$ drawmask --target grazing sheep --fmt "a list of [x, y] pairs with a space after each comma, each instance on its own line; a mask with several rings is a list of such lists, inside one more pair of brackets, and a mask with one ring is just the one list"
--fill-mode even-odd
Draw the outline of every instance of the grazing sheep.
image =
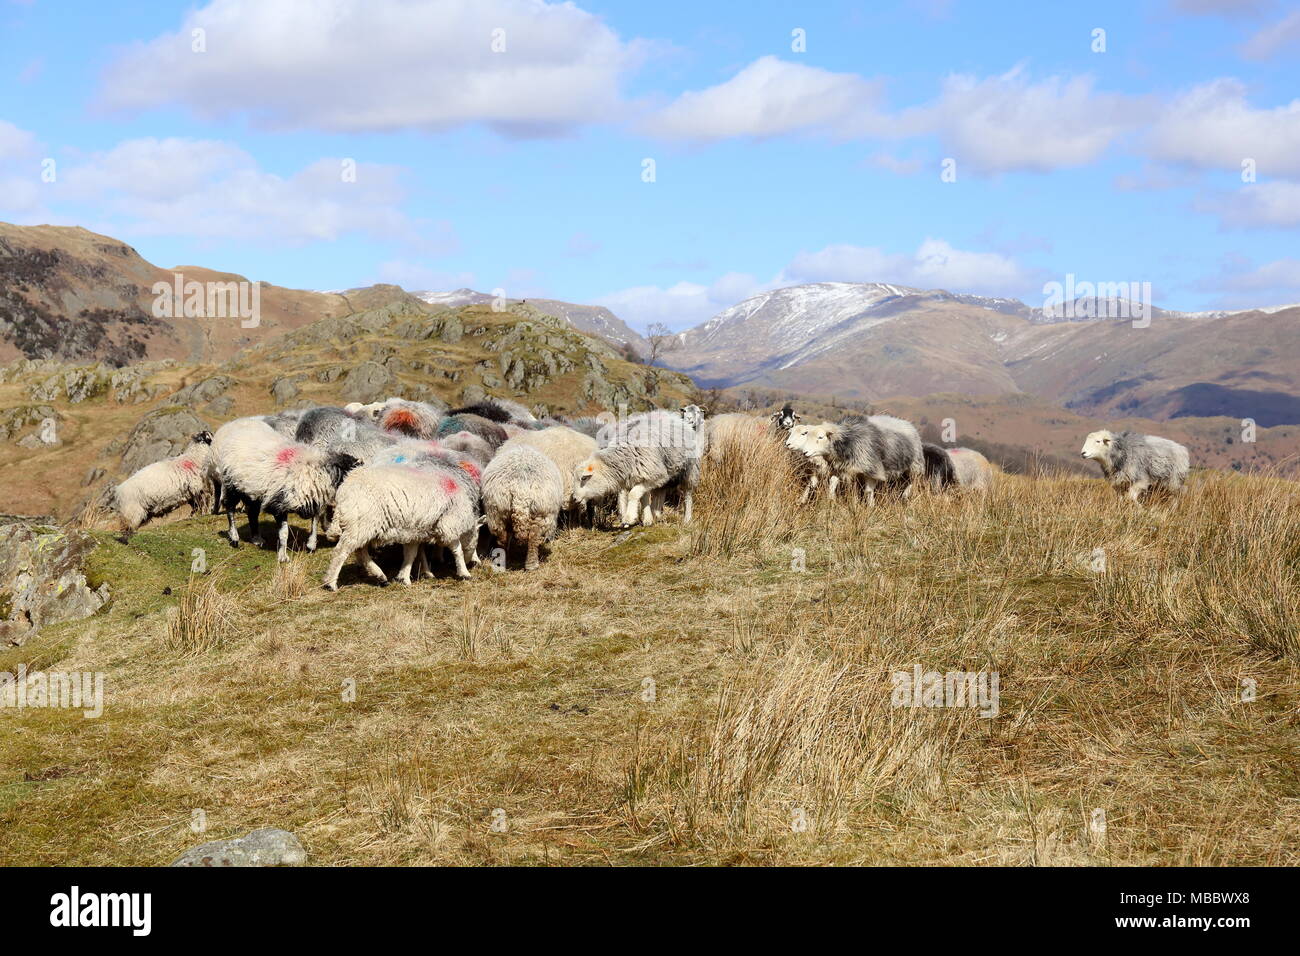
[[523, 405], [509, 400], [492, 398], [451, 410], [446, 415], [474, 414], [500, 424], [515, 423], [526, 427], [536, 421], [536, 417]]
[[922, 447], [926, 480], [934, 493], [940, 493], [957, 483], [957, 474], [954, 462], [947, 449], [930, 443], [923, 443]]
[[1176, 496], [1181, 495], [1189, 470], [1189, 454], [1186, 447], [1166, 438], [1125, 431], [1117, 434], [1106, 429], [1088, 434], [1081, 452], [1084, 459], [1097, 461], [1105, 477], [1119, 494], [1127, 491], [1128, 498], [1135, 503], [1146, 492], [1164, 491]]
[[577, 418], [565, 419], [560, 422], [570, 428], [595, 439], [605, 424], [598, 418], [587, 416]]
[[[278, 560], [287, 562], [288, 514], [295, 513], [302, 517], [316, 519], [333, 500], [335, 491], [346, 474], [360, 462], [345, 452], [332, 451], [298, 443], [277, 433], [264, 421], [254, 418], [243, 418], [222, 425], [213, 440], [208, 469], [222, 485], [222, 501], [228, 516], [228, 537], [232, 547], [238, 547], [240, 539], [235, 526], [234, 508], [237, 501], [243, 501], [247, 510], [250, 538], [257, 547], [263, 545], [258, 522], [259, 510], [265, 509], [278, 523]], [[315, 550], [316, 527], [313, 519], [312, 532], [307, 544], [308, 550]]]
[[439, 421], [432, 435], [422, 435], [418, 437], [443, 438], [461, 431], [467, 431], [483, 439], [495, 450], [509, 438], [505, 429], [498, 423], [474, 414], [465, 413], [446, 416]]
[[583, 503], [614, 494], [626, 493], [626, 497], [620, 497], [620, 517], [625, 527], [636, 523], [639, 514], [643, 524], [652, 525], [656, 503], [661, 506], [662, 494], [669, 486], [676, 486], [682, 494], [683, 522], [688, 524], [692, 517], [692, 496], [699, 479], [698, 435], [677, 415], [666, 412], [654, 412], [628, 420], [606, 447], [600, 449], [578, 467], [579, 486], [575, 494], [576, 502]]
[[143, 467], [113, 489], [112, 502], [122, 521], [122, 540], [126, 540], [150, 518], [163, 515], [186, 503], [190, 505], [192, 513], [197, 513], [211, 496], [212, 488], [208, 470], [208, 462], [213, 436], [211, 432], [203, 431], [192, 436], [189, 444], [181, 454]]
[[797, 426], [787, 439], [786, 445], [810, 458], [822, 456], [830, 468], [829, 492], [832, 498], [840, 481], [863, 479], [868, 500], [873, 506], [876, 485], [897, 481], [904, 484], [904, 497], [910, 497], [916, 482], [925, 478], [924, 454], [919, 434], [911, 423], [889, 416], [877, 415], [864, 418], [854, 418], [838, 424], [825, 423], [811, 427]]
[[352, 415], [344, 409], [323, 406], [307, 410], [301, 419], [294, 437], [297, 442], [333, 451], [345, 452], [363, 463], [369, 463], [385, 450], [400, 440], [399, 436], [382, 430], [369, 420]]
[[461, 452], [475, 459], [481, 467], [485, 467], [492, 459], [497, 450], [486, 441], [477, 435], [467, 431], [460, 431], [447, 436], [439, 441], [446, 448], [453, 451]]
[[482, 498], [488, 530], [508, 555], [513, 542], [522, 542], [526, 548], [525, 570], [533, 570], [539, 566], [541, 547], [555, 536], [559, 512], [565, 501], [563, 478], [556, 464], [540, 450], [520, 443], [510, 448], [507, 442], [483, 471]]
[[707, 462], [715, 465], [720, 462], [727, 448], [739, 442], [744, 442], [758, 436], [766, 436], [770, 434], [769, 423], [759, 417], [742, 413], [727, 413], [707, 419], [704, 426], [703, 441]]
[[554, 463], [561, 473], [564, 489], [564, 507], [572, 510], [579, 507], [576, 497], [578, 467], [598, 450], [595, 438], [563, 425], [556, 425], [536, 431], [525, 432], [511, 439], [500, 447], [499, 454], [513, 447], [524, 445], [537, 449]]
[[390, 398], [385, 404], [379, 415], [378, 423], [386, 431], [422, 439], [431, 439], [437, 437], [439, 425], [443, 419], [443, 413], [433, 405], [422, 403]]
[[973, 449], [962, 447], [955, 447], [947, 450], [954, 467], [957, 487], [964, 490], [985, 491], [992, 487], [994, 473], [992, 465], [984, 455]]
[[464, 579], [471, 575], [465, 561], [467, 549], [472, 550], [478, 533], [480, 493], [477, 483], [459, 468], [424, 467], [408, 464], [378, 464], [361, 466], [350, 473], [339, 487], [335, 503], [335, 514], [328, 533], [339, 538], [323, 581], [325, 588], [336, 592], [341, 567], [355, 551], [367, 571], [383, 584], [388, 580], [370, 555], [370, 548], [394, 543], [404, 545], [403, 562], [396, 579], [410, 585], [412, 568], [424, 542], [449, 547], [454, 558], [457, 577]]

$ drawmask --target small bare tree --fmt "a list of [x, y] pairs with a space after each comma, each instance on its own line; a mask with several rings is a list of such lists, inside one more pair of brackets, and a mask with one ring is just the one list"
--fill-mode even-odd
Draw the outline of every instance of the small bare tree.
[[665, 355], [681, 348], [681, 339], [663, 323], [652, 323], [647, 326], [646, 340], [649, 347], [649, 352], [646, 363], [652, 367]]

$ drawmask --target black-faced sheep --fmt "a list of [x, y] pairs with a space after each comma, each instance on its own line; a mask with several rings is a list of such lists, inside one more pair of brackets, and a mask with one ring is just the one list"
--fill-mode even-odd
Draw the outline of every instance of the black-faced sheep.
[[919, 434], [911, 423], [889, 416], [878, 415], [865, 418], [850, 419], [842, 423], [795, 427], [787, 439], [786, 445], [810, 458], [821, 456], [830, 468], [829, 493], [833, 498], [839, 482], [863, 480], [868, 501], [873, 504], [876, 485], [898, 482], [904, 486], [904, 497], [910, 497], [916, 482], [925, 478], [924, 454]]
[[522, 543], [526, 550], [525, 570], [532, 570], [540, 566], [540, 548], [551, 540], [556, 533], [558, 514], [565, 501], [563, 479], [555, 463], [538, 449], [522, 444], [511, 446], [507, 442], [484, 470], [482, 480], [482, 499], [488, 530], [508, 555], [514, 543]]
[[1176, 496], [1181, 494], [1189, 472], [1189, 453], [1185, 446], [1166, 438], [1129, 432], [1114, 433], [1105, 429], [1088, 434], [1081, 452], [1083, 458], [1097, 462], [1106, 478], [1118, 493], [1126, 493], [1130, 500], [1136, 502], [1146, 492], [1166, 492]]
[[[336, 489], [345, 476], [359, 462], [353, 456], [298, 443], [277, 433], [262, 420], [244, 417], [223, 425], [214, 436], [209, 464], [210, 471], [221, 484], [223, 503], [229, 520], [228, 535], [231, 545], [237, 547], [240, 540], [235, 525], [234, 507], [242, 500], [248, 513], [249, 532], [252, 542], [260, 547], [262, 543], [258, 521], [259, 511], [264, 508], [278, 523], [277, 555], [280, 561], [287, 561], [288, 515], [292, 513], [315, 520], [333, 500]], [[315, 521], [308, 550], [315, 549]]]
[[213, 434], [205, 431], [192, 436], [189, 444], [181, 454], [143, 467], [114, 488], [112, 495], [113, 504], [122, 521], [122, 538], [126, 539], [151, 518], [163, 515], [187, 503], [196, 514], [212, 497], [212, 488], [208, 466]]

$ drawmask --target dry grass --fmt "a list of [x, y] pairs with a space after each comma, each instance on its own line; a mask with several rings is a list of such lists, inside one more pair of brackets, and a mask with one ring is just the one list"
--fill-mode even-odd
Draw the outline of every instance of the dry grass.
[[163, 645], [173, 652], [194, 656], [210, 653], [220, 648], [235, 633], [237, 606], [231, 597], [219, 590], [217, 578], [195, 575], [181, 592], [177, 606], [167, 614]]
[[[1300, 500], [1293, 485], [1264, 476], [1196, 475], [1181, 506], [1134, 509], [1093, 479], [1005, 477], [987, 497], [793, 504], [769, 470], [726, 464], [707, 473], [697, 500], [698, 528], [668, 522], [627, 535], [567, 528], [538, 572], [478, 570], [463, 584], [447, 577], [384, 589], [346, 571], [340, 593], [276, 591], [274, 553], [240, 549], [209, 578], [187, 581], [189, 551], [220, 533], [220, 519], [200, 518], [142, 532], [126, 547], [102, 535], [100, 573], [114, 584], [114, 605], [89, 621], [54, 629], [22, 651], [68, 670], [107, 670], [111, 697], [98, 722], [53, 712], [1, 713], [26, 731], [0, 735], [0, 856], [17, 863], [159, 863], [195, 842], [185, 826], [195, 806], [208, 811], [211, 839], [273, 824], [297, 831], [317, 864], [511, 863], [1173, 865], [1300, 863], [1300, 675], [1296, 641], [1300, 597]], [[893, 706], [893, 674], [922, 670], [998, 673], [998, 716], [984, 719], [976, 708]], [[176, 655], [157, 655], [157, 632], [175, 614]], [[301, 556], [310, 586], [330, 555]]]
[[293, 557], [288, 562], [278, 563], [267, 589], [269, 596], [275, 601], [290, 601], [301, 597], [316, 585], [310, 578], [307, 563], [300, 557]]

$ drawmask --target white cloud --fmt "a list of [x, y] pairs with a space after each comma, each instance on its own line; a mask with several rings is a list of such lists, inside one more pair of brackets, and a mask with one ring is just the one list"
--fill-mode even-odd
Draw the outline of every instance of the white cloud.
[[35, 152], [36, 139], [33, 134], [7, 121], [0, 119], [0, 161], [9, 161], [30, 156]]
[[222, 141], [146, 138], [122, 142], [112, 149], [60, 165], [58, 183], [50, 194], [50, 202], [93, 204], [96, 219], [106, 220], [121, 235], [177, 235], [297, 244], [336, 239], [351, 233], [363, 233], [377, 239], [404, 242], [426, 254], [446, 253], [456, 246], [448, 223], [413, 223], [399, 207], [405, 197], [398, 167], [324, 158], [286, 177], [262, 170], [248, 152]]
[[938, 133], [961, 175], [962, 167], [973, 167], [977, 172], [990, 173], [1018, 170], [1046, 171], [1092, 163], [1121, 136], [1149, 118], [1154, 106], [1143, 99], [1095, 91], [1092, 77], [1052, 77], [1032, 83], [1019, 67], [999, 76], [980, 79], [965, 74], [947, 77], [937, 102], [918, 111], [927, 118], [924, 125]]
[[35, 135], [5, 120], [0, 120], [0, 214], [15, 222], [24, 223], [47, 221], [52, 218], [44, 209], [40, 166], [38, 154], [38, 142]]
[[[178, 102], [204, 117], [243, 115], [271, 128], [311, 128], [347, 132], [416, 128], [432, 130], [479, 122], [511, 136], [555, 135], [611, 115], [618, 103], [621, 77], [636, 66], [644, 51], [641, 44], [625, 43], [598, 18], [569, 3], [556, 4], [533, 0], [214, 0], [187, 15], [179, 29], [132, 48], [110, 66], [104, 77], [102, 101], [111, 108], [144, 109]], [[203, 31], [205, 52], [193, 52], [195, 30]], [[494, 38], [505, 50], [493, 52]]]
[[1246, 101], [1244, 84], [1235, 79], [1219, 79], [1196, 87], [1179, 97], [1161, 116], [1150, 133], [1148, 144], [1151, 154], [1157, 159], [1203, 168], [1240, 170], [1244, 159], [1254, 159], [1259, 177], [1300, 175], [1300, 99], [1272, 109], [1255, 109]]
[[761, 283], [752, 276], [735, 272], [725, 274], [711, 285], [687, 282], [681, 282], [666, 288], [652, 285], [629, 288], [596, 299], [594, 303], [608, 308], [640, 333], [651, 323], [662, 323], [675, 330], [684, 330], [704, 322], [717, 312], [765, 289], [774, 287], [776, 283]]
[[802, 252], [794, 257], [783, 273], [784, 284], [822, 281], [885, 282], [928, 289], [942, 288], [953, 292], [1015, 295], [1030, 282], [1025, 270], [1010, 257], [995, 252], [975, 252], [957, 249], [943, 239], [926, 238], [912, 254], [892, 254], [880, 248], [849, 245], [830, 245], [816, 252]]
[[815, 67], [781, 60], [774, 56], [764, 56], [745, 67], [732, 78], [714, 87], [686, 92], [646, 121], [646, 131], [665, 138], [707, 142], [739, 137], [762, 138], [807, 131], [845, 131], [849, 125], [860, 126], [872, 115], [879, 86], [851, 73], [834, 73]]
[[1200, 210], [1212, 212], [1219, 217], [1220, 225], [1226, 228], [1287, 228], [1300, 226], [1300, 183], [1279, 181], [1246, 185], [1231, 193], [1222, 194], [1199, 204]]
[[436, 270], [425, 264], [406, 260], [390, 260], [379, 265], [376, 282], [394, 284], [398, 285], [409, 291], [451, 291], [457, 289], [474, 287], [475, 277], [472, 272], [464, 271], [459, 272]]
[[1247, 59], [1256, 60], [1269, 59], [1291, 46], [1300, 50], [1300, 10], [1296, 10], [1276, 23], [1263, 27], [1252, 36], [1241, 48], [1242, 55]]

